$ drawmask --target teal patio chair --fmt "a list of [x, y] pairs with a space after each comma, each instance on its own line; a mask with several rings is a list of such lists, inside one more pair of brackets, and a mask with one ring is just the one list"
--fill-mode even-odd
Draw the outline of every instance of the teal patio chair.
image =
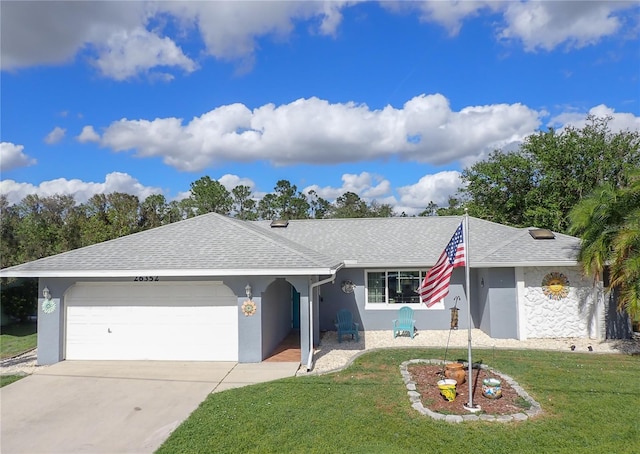
[[408, 332], [411, 338], [414, 338], [415, 325], [415, 321], [413, 318], [413, 309], [407, 306], [401, 307], [398, 312], [398, 318], [393, 320], [393, 337], [396, 338], [398, 334], [404, 332]]
[[353, 321], [353, 317], [350, 311], [346, 309], [341, 309], [336, 316], [336, 321], [335, 325], [337, 330], [338, 342], [341, 343], [342, 335], [346, 335], [351, 334], [352, 338], [359, 342], [359, 324], [354, 322]]

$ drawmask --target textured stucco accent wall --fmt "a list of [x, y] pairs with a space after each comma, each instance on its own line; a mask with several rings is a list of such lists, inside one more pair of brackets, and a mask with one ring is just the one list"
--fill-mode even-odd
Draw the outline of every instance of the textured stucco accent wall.
[[[519, 302], [525, 313], [524, 319], [526, 338], [548, 338], [581, 337], [604, 338], [604, 317], [601, 282], [594, 287], [592, 279], [583, 277], [579, 268], [559, 268], [533, 267], [524, 269], [524, 284], [523, 301]], [[559, 272], [564, 274], [569, 282], [569, 292], [567, 297], [559, 300], [551, 299], [543, 293], [542, 282], [544, 277], [551, 272]]]

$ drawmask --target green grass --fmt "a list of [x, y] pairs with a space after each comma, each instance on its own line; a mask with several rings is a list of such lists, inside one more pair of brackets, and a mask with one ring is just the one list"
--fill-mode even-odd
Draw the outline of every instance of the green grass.
[[37, 323], [18, 323], [2, 327], [2, 331], [0, 335], [0, 358], [3, 359], [14, 356], [32, 349], [36, 347], [37, 343]]
[[0, 388], [10, 384], [19, 380], [25, 377], [27, 375], [0, 375]]
[[[412, 358], [443, 358], [441, 349], [394, 349], [371, 352], [362, 356], [346, 370], [328, 375], [296, 377], [211, 394], [159, 449], [158, 453], [201, 453], [205, 452], [244, 453], [392, 453], [425, 452], [524, 453], [637, 452], [640, 435], [639, 411], [640, 403], [640, 358], [636, 356], [534, 351], [474, 350], [474, 362], [481, 362], [513, 378], [542, 406], [543, 414], [527, 421], [506, 423], [488, 422], [469, 422], [454, 424], [433, 420], [410, 407], [407, 391], [399, 372], [399, 363]], [[466, 359], [466, 350], [450, 350], [447, 358]]]

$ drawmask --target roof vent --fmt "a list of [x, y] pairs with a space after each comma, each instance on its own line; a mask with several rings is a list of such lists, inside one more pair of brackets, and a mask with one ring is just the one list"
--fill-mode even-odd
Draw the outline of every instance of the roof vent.
[[272, 220], [271, 225], [270, 223], [271, 228], [286, 228], [288, 225], [289, 221], [285, 219], [278, 219], [276, 220]]
[[529, 233], [532, 237], [533, 238], [537, 240], [542, 239], [555, 239], [555, 235], [551, 230], [547, 229], [532, 229], [528, 231], [530, 232]]

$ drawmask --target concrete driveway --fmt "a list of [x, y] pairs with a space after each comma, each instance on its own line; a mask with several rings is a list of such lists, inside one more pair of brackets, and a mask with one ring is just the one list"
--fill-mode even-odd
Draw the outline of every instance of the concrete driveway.
[[209, 393], [295, 375], [298, 363], [274, 363], [240, 364], [232, 362], [91, 361], [64, 361], [50, 366], [39, 368], [31, 375], [0, 390], [0, 425], [1, 429], [0, 450], [3, 454], [20, 453], [150, 453], [156, 450], [175, 428], [191, 414]]

